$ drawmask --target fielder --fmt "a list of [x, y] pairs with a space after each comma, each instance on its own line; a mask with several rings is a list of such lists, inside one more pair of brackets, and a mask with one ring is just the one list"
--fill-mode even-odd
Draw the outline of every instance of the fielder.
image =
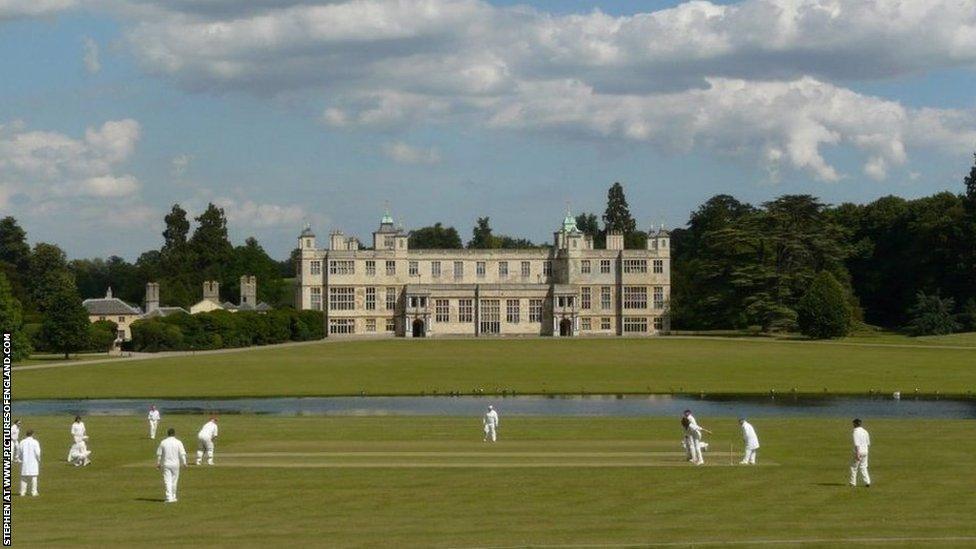
[[853, 456], [850, 468], [850, 486], [854, 487], [857, 483], [857, 475], [859, 470], [862, 479], [866, 487], [870, 487], [871, 483], [868, 467], [868, 456], [871, 443], [868, 431], [862, 427], [862, 422], [859, 418], [852, 421], [854, 428], [852, 433], [853, 443]]
[[154, 405], [151, 405], [148, 414], [147, 418], [149, 425], [149, 438], [153, 440], [156, 438], [156, 433], [159, 422], [161, 418], [160, 413]]
[[744, 445], [745, 450], [741, 464], [755, 465], [757, 452], [760, 447], [758, 436], [753, 426], [744, 418], [740, 418], [739, 422], [741, 427]]
[[38, 480], [41, 457], [41, 447], [38, 441], [33, 437], [34, 433], [33, 430], [27, 430], [25, 439], [20, 444], [22, 461], [21, 470], [20, 495], [26, 497], [28, 486], [30, 483], [31, 496], [38, 497]]
[[214, 465], [214, 440], [218, 435], [217, 417], [211, 417], [209, 421], [202, 427], [198, 434], [198, 448], [196, 458], [196, 465], [201, 465], [205, 452], [207, 457], [207, 465]]
[[157, 457], [156, 468], [162, 471], [166, 503], [177, 503], [177, 490], [181, 465], [187, 467], [187, 455], [183, 443], [175, 437], [175, 429], [171, 428], [167, 432], [168, 437], [161, 441], [156, 453]]
[[493, 406], [489, 405], [488, 410], [483, 419], [484, 437], [484, 442], [488, 442], [490, 440], [493, 444], [497, 439], [497, 429], [499, 425], [499, 417]]
[[87, 449], [86, 441], [82, 440], [77, 442], [70, 447], [67, 458], [67, 462], [77, 467], [80, 466], [88, 466], [91, 462], [90, 457], [91, 451]]
[[20, 419], [13, 421], [10, 431], [12, 459], [14, 463], [21, 463], [19, 438], [20, 432]]
[[86, 429], [85, 425], [80, 416], [76, 416], [74, 422], [71, 426], [70, 432], [75, 443], [87, 440]]

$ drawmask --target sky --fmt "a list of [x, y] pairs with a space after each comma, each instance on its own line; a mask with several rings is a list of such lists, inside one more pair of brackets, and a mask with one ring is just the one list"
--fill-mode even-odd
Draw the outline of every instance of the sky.
[[785, 0], [697, 1], [262, 0], [0, 0], [0, 215], [15, 215], [34, 242], [57, 242], [72, 258], [117, 255], [130, 259], [161, 245], [162, 217], [175, 202], [197, 216], [210, 201], [224, 208], [235, 244], [252, 235], [276, 258], [286, 258], [305, 222], [323, 239], [336, 229], [367, 241], [387, 206], [407, 230], [443, 221], [468, 238], [476, 218], [489, 215], [494, 231], [547, 242], [568, 209], [602, 214], [609, 185], [621, 181], [639, 227], [684, 225], [690, 212], [714, 194], [727, 193], [756, 204], [790, 193], [813, 194], [828, 203], [867, 202], [890, 193], [910, 198], [947, 190], [959, 193], [976, 149], [976, 0]]

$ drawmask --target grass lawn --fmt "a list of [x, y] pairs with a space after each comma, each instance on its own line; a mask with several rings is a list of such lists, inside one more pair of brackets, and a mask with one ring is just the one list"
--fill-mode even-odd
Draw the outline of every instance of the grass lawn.
[[[80, 469], [60, 463], [69, 445], [69, 418], [26, 417], [24, 427], [37, 429], [45, 453], [39, 497], [14, 499], [14, 544], [60, 546], [125, 547], [149, 545], [267, 546], [450, 547], [765, 540], [821, 540], [823, 548], [850, 544], [850, 538], [905, 538], [897, 546], [976, 544], [976, 503], [971, 465], [976, 449], [973, 421], [866, 421], [873, 438], [871, 489], [846, 487], [850, 440], [848, 419], [756, 420], [762, 446], [757, 467], [728, 466], [728, 443], [740, 444], [734, 419], [698, 418], [715, 432], [705, 468], [683, 463], [676, 419], [524, 418], [503, 416], [498, 445], [481, 444], [479, 418], [222, 417], [215, 467], [192, 467], [182, 472], [178, 505], [163, 505], [160, 474], [152, 467], [155, 443], [146, 439], [142, 417], [86, 417], [94, 464]], [[202, 416], [167, 416], [161, 426], [175, 426], [192, 455]]]
[[65, 359], [63, 354], [36, 354], [32, 355], [27, 359], [16, 363], [14, 367], [33, 365], [37, 365], [60, 362], [71, 361], [80, 361], [104, 360], [118, 358], [118, 355], [110, 355], [107, 353], [82, 353], [78, 354], [71, 354], [68, 359]]
[[138, 361], [72, 366], [14, 373], [13, 396], [18, 399], [123, 397], [152, 398], [266, 396], [313, 396], [373, 394], [430, 394], [434, 393], [514, 390], [520, 393], [674, 393], [758, 393], [798, 391], [808, 393], [866, 393], [872, 390], [966, 395], [976, 391], [976, 349], [875, 346], [745, 339], [680, 338], [647, 339], [413, 340], [344, 341], [280, 348], [257, 348], [235, 353], [175, 357]]

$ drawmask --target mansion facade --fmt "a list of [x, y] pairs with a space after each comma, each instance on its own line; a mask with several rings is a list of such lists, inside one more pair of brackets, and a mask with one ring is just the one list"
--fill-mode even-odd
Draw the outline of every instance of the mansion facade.
[[666, 312], [670, 294], [670, 237], [663, 228], [649, 235], [645, 249], [625, 249], [623, 235], [609, 233], [605, 249], [594, 249], [593, 238], [579, 231], [573, 217], [568, 213], [550, 248], [522, 249], [408, 249], [408, 234], [396, 226], [388, 213], [373, 234], [372, 249], [361, 249], [359, 241], [338, 231], [331, 233], [328, 250], [317, 247], [315, 234], [307, 226], [299, 237], [300, 263], [296, 275], [296, 303], [300, 309], [324, 310], [327, 335], [403, 336], [408, 337], [538, 335], [563, 336], [650, 336], [669, 330]]

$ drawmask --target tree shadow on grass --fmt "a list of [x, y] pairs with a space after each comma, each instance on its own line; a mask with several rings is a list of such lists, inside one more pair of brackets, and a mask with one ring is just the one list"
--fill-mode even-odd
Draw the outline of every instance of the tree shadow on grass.
[[134, 501], [147, 502], [161, 503], [165, 503], [165, 499], [161, 498], [150, 498], [140, 497], [138, 498], [134, 498]]
[[846, 483], [838, 482], [834, 482], [832, 483], [814, 483], [815, 486], [828, 487], [839, 487], [848, 486], [848, 484]]

